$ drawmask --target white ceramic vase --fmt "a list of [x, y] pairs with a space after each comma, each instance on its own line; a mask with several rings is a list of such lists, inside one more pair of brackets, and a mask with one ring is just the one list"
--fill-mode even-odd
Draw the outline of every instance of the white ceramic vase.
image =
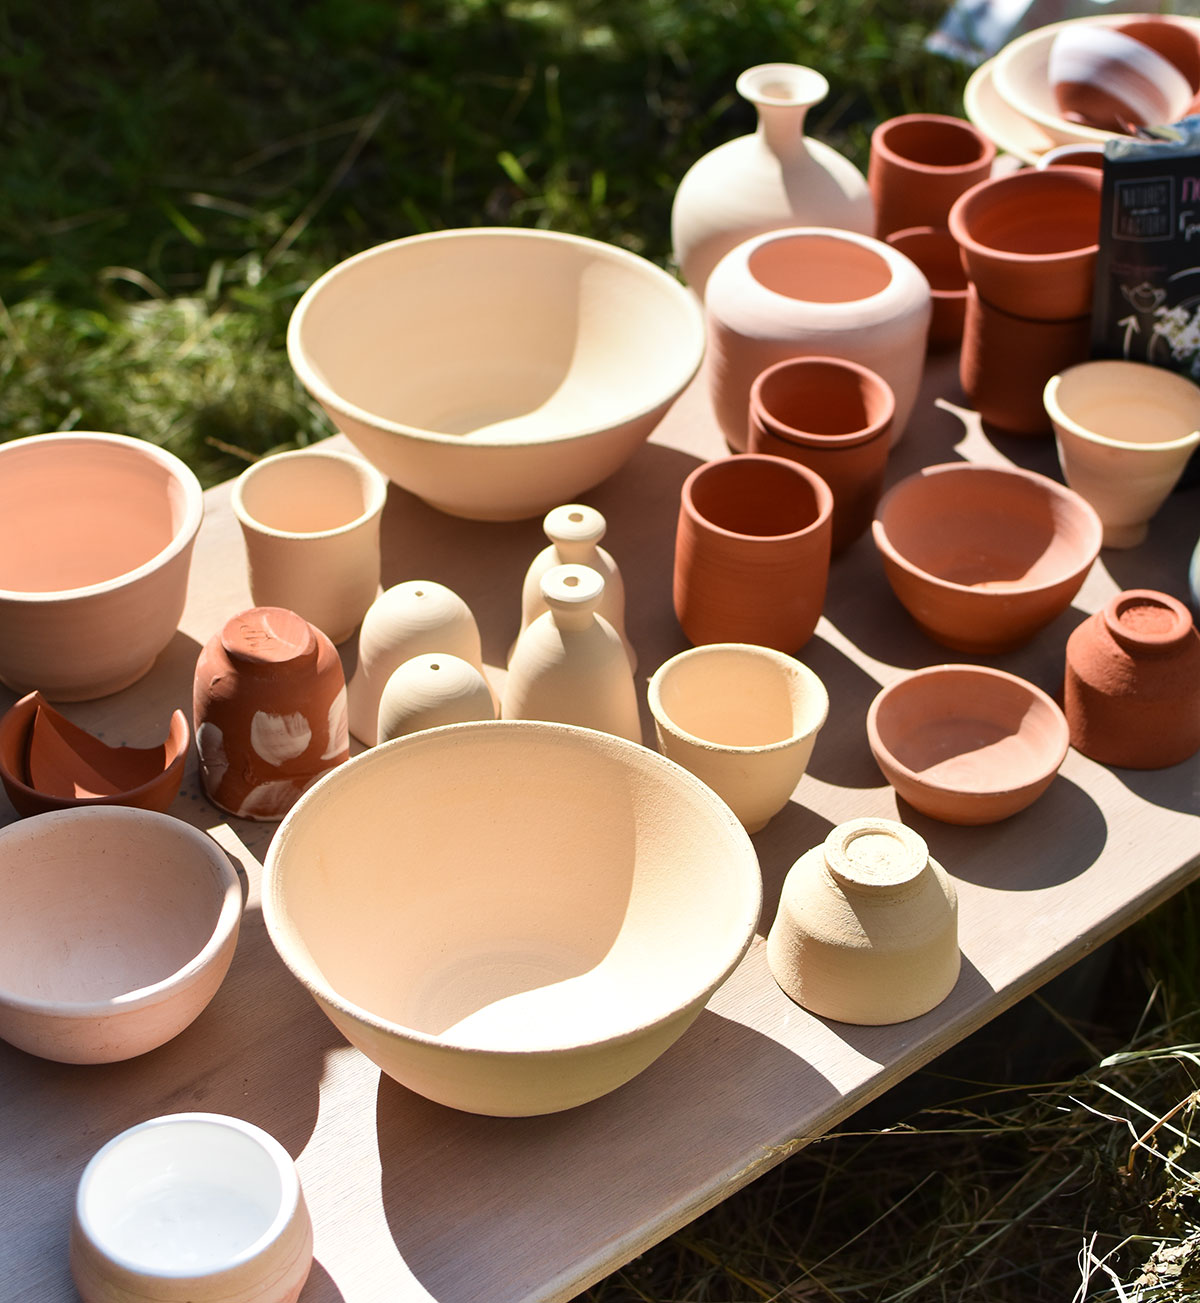
[[387, 681], [380, 701], [377, 730], [379, 743], [442, 725], [496, 718], [495, 704], [489, 684], [477, 668], [459, 657], [439, 652], [412, 657], [396, 669]]

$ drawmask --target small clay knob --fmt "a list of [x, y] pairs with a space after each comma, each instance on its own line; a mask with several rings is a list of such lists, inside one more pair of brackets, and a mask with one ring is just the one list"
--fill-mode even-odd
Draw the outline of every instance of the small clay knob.
[[605, 517], [595, 508], [579, 504], [570, 504], [554, 508], [544, 517], [543, 526], [546, 537], [558, 548], [565, 561], [566, 553], [581, 550], [585, 553], [602, 541], [607, 529]]
[[603, 595], [605, 586], [604, 578], [596, 571], [587, 566], [570, 564], [551, 568], [542, 578], [540, 585], [542, 596], [554, 618], [563, 627], [578, 627], [588, 623]]

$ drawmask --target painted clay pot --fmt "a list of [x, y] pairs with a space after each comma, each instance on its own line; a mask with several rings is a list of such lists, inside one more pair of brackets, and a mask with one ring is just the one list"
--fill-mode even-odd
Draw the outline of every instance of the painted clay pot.
[[757, 132], [720, 145], [693, 165], [681, 180], [672, 206], [671, 225], [674, 256], [686, 283], [703, 299], [711, 271], [726, 253], [747, 238], [782, 227], [802, 225], [848, 229], [870, 236], [874, 229], [874, 208], [868, 184], [856, 166], [828, 145], [803, 135], [807, 110], [824, 100], [830, 90], [826, 79], [815, 70], [791, 64], [766, 64], [746, 70], [736, 81], [737, 93], [756, 107], [758, 118]]
[[754, 378], [769, 366], [792, 357], [813, 355], [846, 358], [878, 372], [894, 390], [896, 408], [890, 438], [893, 445], [902, 435], [916, 401], [923, 371], [931, 307], [930, 285], [910, 259], [881, 241], [851, 232], [813, 228], [792, 228], [762, 235], [738, 245], [720, 261], [709, 280], [706, 303], [709, 331], [708, 374], [712, 401], [719, 426], [732, 450], [746, 449], [749, 394]]
[[24, 696], [0, 718], [0, 780], [15, 810], [24, 817], [53, 810], [96, 805], [120, 805], [165, 812], [181, 787], [191, 735], [187, 719], [182, 710], [172, 712], [165, 741], [156, 747], [112, 746], [79, 727], [49, 705], [37, 691]]
[[1064, 704], [1073, 747], [1103, 764], [1140, 769], [1157, 769], [1180, 763], [1200, 751], [1200, 636], [1185, 605], [1174, 597], [1150, 590], [1129, 590], [1119, 594], [1075, 629], [1067, 641]]
[[202, 783], [212, 803], [239, 817], [260, 820], [279, 820], [310, 785], [349, 757], [345, 683], [341, 663], [330, 639], [294, 613], [279, 608], [257, 607], [231, 618], [201, 651], [196, 668], [193, 703], [195, 732]]
[[869, 707], [866, 722], [869, 745], [882, 773], [900, 797], [924, 814], [947, 823], [967, 825], [994, 823], [1027, 808], [1047, 790], [1066, 756], [1069, 745], [1068, 726], [1061, 710], [1048, 695], [1022, 678], [990, 667], [969, 665], [937, 665], [914, 671], [881, 690]]
[[997, 146], [970, 122], [941, 114], [911, 113], [881, 122], [872, 133], [867, 177], [876, 208], [876, 236], [882, 240], [897, 230], [926, 226], [945, 227], [950, 207], [963, 192], [990, 176]]
[[1045, 409], [1054, 426], [1059, 459], [1067, 483], [1096, 509], [1104, 527], [1104, 546], [1123, 548], [1136, 546], [1146, 538], [1150, 520], [1176, 486], [1200, 440], [1200, 389], [1187, 377], [1150, 365], [1124, 360], [1087, 361], [1049, 379], [1044, 392]]
[[622, 641], [614, 629], [598, 612], [604, 589], [604, 577], [586, 566], [566, 565], [552, 568], [543, 575], [540, 588], [548, 609], [519, 636], [502, 693], [501, 718], [550, 721], [587, 727], [640, 743], [642, 735], [635, 684]]
[[523, 580], [521, 633], [536, 618], [548, 609], [541, 592], [541, 578], [553, 567], [564, 564], [583, 565], [594, 570], [604, 578], [604, 591], [597, 611], [622, 637], [632, 671], [637, 669], [637, 655], [625, 631], [625, 589], [621, 572], [609, 552], [599, 545], [608, 528], [604, 516], [595, 508], [580, 504], [568, 504], [554, 509], [546, 515], [542, 525], [550, 544], [539, 552], [530, 565]]
[[733, 642], [755, 643], [792, 654], [812, 637], [824, 603], [831, 546], [833, 495], [819, 475], [793, 460], [758, 454], [748, 454], [710, 461], [694, 469], [683, 483], [676, 538], [673, 587], [674, 610], [683, 632], [693, 644]]
[[929, 351], [940, 351], [958, 346], [962, 338], [967, 299], [967, 277], [963, 268], [957, 244], [946, 228], [924, 226], [896, 230], [887, 236], [887, 243], [911, 259], [930, 283], [932, 309], [928, 339]]
[[1066, 610], [1099, 553], [1102, 527], [1093, 509], [1069, 488], [1032, 471], [960, 462], [927, 467], [897, 483], [881, 499], [872, 531], [892, 591], [927, 635], [944, 646], [988, 656], [1019, 647]]
[[1064, 321], [1031, 320], [1006, 313], [983, 301], [973, 286], [969, 286], [959, 367], [960, 384], [985, 424], [1014, 435], [1049, 436], [1053, 427], [1044, 405], [1044, 388], [1053, 375], [1087, 360], [1090, 351], [1091, 315]]
[[413, 580], [391, 587], [379, 596], [365, 615], [359, 635], [357, 666], [348, 686], [349, 725], [352, 735], [367, 746], [376, 745], [380, 702], [385, 686], [396, 669], [413, 656], [437, 652], [461, 657], [483, 674], [481, 638], [475, 618], [464, 600], [446, 586], [427, 580]]
[[835, 826], [822, 845], [807, 852], [790, 870], [783, 886], [778, 913], [767, 937], [767, 958], [775, 980], [790, 998], [819, 1016], [859, 1025], [892, 1024], [920, 1016], [938, 1005], [953, 990], [962, 964], [957, 938], [957, 894], [951, 879], [929, 853], [923, 838], [901, 823], [881, 818], [860, 818]]
[[447, 724], [493, 719], [497, 716], [490, 686], [476, 667], [458, 657], [443, 653], [430, 653], [411, 658], [396, 669], [387, 681], [379, 705], [378, 741], [382, 743], [404, 735]]
[[786, 804], [804, 775], [818, 735], [828, 715], [828, 694], [819, 677], [805, 665], [778, 651], [750, 644], [714, 644], [686, 650], [665, 662], [649, 680], [648, 695], [660, 752], [694, 773], [726, 802], [749, 832], [758, 832]]
[[808, 357], [779, 362], [759, 375], [751, 388], [748, 452], [786, 457], [807, 466], [824, 480], [833, 494], [831, 548], [836, 555], [868, 529], [882, 488], [889, 448], [889, 433], [895, 407], [894, 394], [885, 380], [869, 369], [843, 359]]
[[949, 213], [948, 227], [960, 247], [964, 266], [981, 299], [1004, 312], [1030, 320], [1063, 321], [1090, 314], [1096, 261], [1099, 245], [1101, 173], [1093, 168], [1057, 167], [1043, 170], [1026, 169], [979, 183], [959, 197]]
[[1103, 25], [1071, 24], [1059, 31], [1049, 49], [1048, 78], [1058, 109], [1066, 120], [1104, 130], [1126, 133], [1136, 128], [1175, 122], [1187, 111], [1193, 92], [1186, 79], [1167, 58], [1132, 35]]

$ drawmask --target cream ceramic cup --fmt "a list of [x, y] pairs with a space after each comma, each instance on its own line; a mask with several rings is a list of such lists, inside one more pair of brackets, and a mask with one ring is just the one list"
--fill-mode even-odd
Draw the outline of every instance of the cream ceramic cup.
[[786, 654], [754, 644], [728, 643], [702, 645], [679, 654], [661, 665], [649, 681], [648, 696], [661, 752], [696, 775], [724, 800], [749, 832], [759, 831], [786, 804], [804, 774], [828, 710], [828, 696], [822, 681], [811, 669]]
[[251, 593], [255, 605], [288, 608], [314, 625], [337, 644], [353, 634], [379, 590], [381, 570], [380, 521], [387, 494], [387, 479], [359, 456], [318, 447], [276, 454], [252, 464], [235, 482], [231, 501], [245, 540]]

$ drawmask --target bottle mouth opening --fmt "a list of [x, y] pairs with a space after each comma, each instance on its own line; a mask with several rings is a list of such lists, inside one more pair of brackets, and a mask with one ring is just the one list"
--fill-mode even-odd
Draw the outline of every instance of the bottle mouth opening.
[[767, 64], [751, 68], [739, 76], [736, 85], [737, 93], [751, 103], [764, 106], [811, 106], [825, 99], [829, 91], [829, 85], [825, 77], [813, 69], [791, 64]]

